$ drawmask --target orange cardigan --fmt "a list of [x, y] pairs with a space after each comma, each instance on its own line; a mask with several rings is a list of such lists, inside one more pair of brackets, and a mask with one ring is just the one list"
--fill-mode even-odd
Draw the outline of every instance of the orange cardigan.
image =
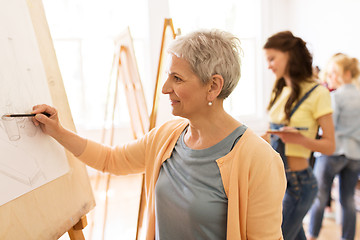
[[[228, 201], [227, 240], [254, 239], [268, 240], [282, 239], [281, 225], [282, 219], [282, 201], [286, 187], [286, 180], [282, 160], [269, 144], [259, 137], [248, 128], [231, 152], [217, 160]], [[170, 157], [174, 147], [181, 133], [188, 124], [188, 120], [182, 119], [176, 119], [168, 122], [158, 128], [152, 130], [142, 138], [121, 146], [111, 147], [102, 145], [89, 140], [85, 150], [78, 158], [88, 165], [101, 171], [108, 172], [118, 175], [124, 175], [138, 173], [145, 173], [145, 189], [146, 201], [145, 226], [147, 230], [146, 240], [155, 240], [155, 201], [154, 191], [161, 165], [164, 161]]]

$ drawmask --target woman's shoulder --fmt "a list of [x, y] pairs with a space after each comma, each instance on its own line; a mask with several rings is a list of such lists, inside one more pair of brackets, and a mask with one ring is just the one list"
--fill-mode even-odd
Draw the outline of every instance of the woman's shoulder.
[[326, 101], [330, 101], [330, 97], [331, 95], [329, 89], [324, 86], [320, 84], [319, 85], [315, 90], [314, 93], [314, 98], [316, 98]]
[[245, 132], [242, 137], [241, 141], [239, 141], [240, 145], [239, 144], [239, 148], [246, 149], [246, 151], [242, 151], [241, 150], [242, 154], [246, 154], [251, 153], [249, 154], [254, 154], [254, 156], [273, 155], [271, 154], [277, 155], [276, 151], [271, 147], [271, 145], [258, 135], [252, 130], [248, 128], [247, 128]]
[[336, 91], [331, 92], [331, 96], [336, 104], [342, 104], [347, 105], [345, 104], [350, 104], [354, 106], [358, 107], [360, 100], [360, 91], [355, 85], [351, 84], [347, 84], [345, 85], [344, 85], [335, 90]]
[[250, 129], [248, 128], [234, 148], [233, 155], [229, 155], [229, 157], [232, 161], [231, 168], [236, 169], [241, 169], [243, 170], [248, 169], [248, 171], [258, 171], [255, 169], [260, 169], [264, 168], [266, 169], [274, 167], [279, 168], [283, 168], [283, 164], [280, 155], [272, 148], [270, 144], [263, 139]]
[[189, 124], [188, 120], [183, 118], [176, 118], [166, 122], [161, 125], [154, 128], [147, 134], [150, 136], [168, 136], [172, 134], [180, 134], [183, 129]]
[[313, 92], [323, 92], [330, 93], [330, 91], [324, 86], [322, 84], [312, 80], [308, 80], [310, 81], [306, 81], [301, 84], [302, 91], [304, 94], [314, 88]]
[[326, 87], [321, 84], [314, 81], [310, 81], [312, 82], [307, 82], [301, 85], [302, 89], [302, 96], [303, 96], [308, 92], [313, 89], [313, 90], [308, 97], [310, 100], [311, 98], [311, 102], [319, 100], [326, 100], [326, 101], [330, 100], [330, 91]]
[[317, 89], [314, 89], [319, 92], [323, 92], [327, 94], [330, 94], [330, 92], [328, 88], [320, 84], [318, 84]]

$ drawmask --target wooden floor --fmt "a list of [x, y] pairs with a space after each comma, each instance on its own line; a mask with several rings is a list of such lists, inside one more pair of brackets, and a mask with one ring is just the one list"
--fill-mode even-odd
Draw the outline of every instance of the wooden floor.
[[[336, 207], [340, 206], [334, 202], [332, 204], [332, 211], [328, 212], [324, 215], [323, 226], [322, 226], [318, 240], [340, 240], [341, 238], [341, 225], [338, 220], [337, 222], [336, 219]], [[360, 212], [357, 212], [357, 220], [356, 235], [355, 240], [360, 240]], [[308, 222], [309, 220], [307, 215], [304, 221], [304, 225], [305, 231], [307, 230], [308, 226]]]
[[[97, 178], [97, 174], [91, 174], [90, 179], [95, 197], [96, 202], [96, 206], [87, 216], [88, 225], [83, 231], [86, 240], [135, 240], [136, 236], [137, 216], [139, 207], [140, 189], [142, 178], [140, 175], [121, 176], [112, 176], [110, 179], [110, 183], [108, 191], [108, 201], [106, 205], [106, 196], [107, 174], [100, 173], [100, 178]], [[68, 234], [64, 234], [59, 240], [69, 240]], [[107, 211], [105, 211], [105, 206], [107, 206]]]
[[[338, 200], [339, 198], [338, 194], [339, 192], [338, 188], [339, 182], [338, 178], [335, 178], [333, 183], [331, 195], [333, 200], [331, 203], [331, 207], [330, 211], [325, 211], [323, 223], [318, 240], [336, 240], [341, 239], [341, 206]], [[355, 240], [360, 240], [360, 181], [359, 179], [355, 192], [355, 202], [357, 209], [357, 219]], [[306, 231], [309, 219], [307, 215], [304, 220], [304, 227]]]
[[[90, 212], [87, 216], [88, 220], [88, 225], [83, 231], [86, 240], [135, 240], [137, 219], [137, 214], [139, 203], [141, 176], [137, 175], [121, 177], [111, 176], [108, 193], [107, 216], [105, 217], [106, 195], [105, 196], [106, 189], [107, 175], [101, 173], [100, 175], [92, 173], [90, 175], [90, 179], [92, 184], [97, 205], [95, 209]], [[336, 240], [341, 239], [341, 225], [336, 222], [334, 216], [335, 211], [338, 206], [335, 202], [332, 204], [333, 212], [333, 216], [327, 217], [324, 218], [323, 226], [318, 240]], [[357, 214], [357, 227], [356, 240], [360, 240], [360, 211]], [[304, 228], [307, 229], [308, 215], [304, 220]], [[65, 234], [59, 240], [68, 240], [69, 238], [67, 234]], [[104, 220], [106, 218], [106, 224], [104, 227]]]

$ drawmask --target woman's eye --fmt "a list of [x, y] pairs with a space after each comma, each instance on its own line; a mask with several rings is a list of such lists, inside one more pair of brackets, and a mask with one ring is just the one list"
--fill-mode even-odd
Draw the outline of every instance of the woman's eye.
[[182, 79], [177, 76], [174, 76], [175, 81], [182, 81]]
[[267, 58], [267, 62], [269, 63], [273, 62], [273, 58]]

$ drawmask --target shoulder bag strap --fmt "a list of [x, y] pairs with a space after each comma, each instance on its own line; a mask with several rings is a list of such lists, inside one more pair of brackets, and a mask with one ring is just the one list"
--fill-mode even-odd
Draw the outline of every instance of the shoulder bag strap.
[[[302, 102], [306, 100], [306, 99], [315, 88], [319, 86], [319, 84], [316, 85], [309, 90], [300, 100], [295, 106], [292, 110], [290, 116], [291, 117], [301, 104]], [[311, 152], [309, 159], [309, 162], [312, 168], [313, 168], [315, 162], [314, 153], [315, 152]], [[319, 128], [318, 126], [317, 134], [316, 138], [319, 138]]]
[[306, 99], [315, 88], [319, 86], [319, 84], [318, 84], [313, 87], [307, 92], [305, 94], [299, 101], [292, 110], [290, 114], [290, 118], [291, 117], [301, 104], [301, 103], [305, 101]]

